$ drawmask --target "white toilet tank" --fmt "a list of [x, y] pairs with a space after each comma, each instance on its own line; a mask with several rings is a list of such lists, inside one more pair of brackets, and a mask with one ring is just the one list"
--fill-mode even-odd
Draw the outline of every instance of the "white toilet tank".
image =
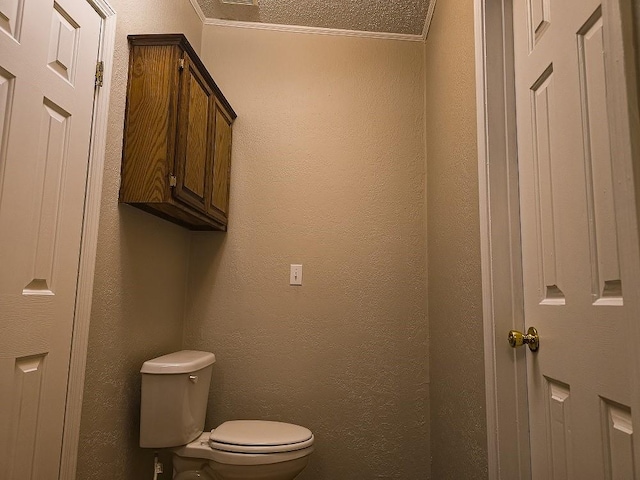
[[203, 431], [212, 370], [215, 359], [214, 353], [184, 350], [146, 361], [142, 366], [140, 446], [144, 448], [161, 448], [185, 445], [200, 436]]

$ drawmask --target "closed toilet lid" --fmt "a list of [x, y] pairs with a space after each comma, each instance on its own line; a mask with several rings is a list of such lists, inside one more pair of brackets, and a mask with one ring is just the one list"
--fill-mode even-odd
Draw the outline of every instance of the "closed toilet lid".
[[255, 420], [235, 420], [225, 422], [211, 432], [209, 442], [211, 448], [224, 451], [242, 453], [273, 453], [297, 450], [311, 446], [314, 440], [312, 432], [307, 428], [292, 424], [280, 422]]

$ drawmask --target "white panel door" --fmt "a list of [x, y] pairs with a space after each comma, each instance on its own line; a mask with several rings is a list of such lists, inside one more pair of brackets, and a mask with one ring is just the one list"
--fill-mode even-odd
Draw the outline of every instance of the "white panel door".
[[101, 23], [100, 17], [86, 0], [0, 0], [0, 472], [1, 479], [58, 479], [60, 461], [83, 216], [94, 92], [94, 79]]
[[542, 342], [538, 353], [526, 352], [530, 424], [532, 475], [534, 480], [640, 479], [634, 460], [632, 410], [633, 399], [632, 364], [629, 317], [640, 317], [625, 300], [625, 290], [640, 280], [640, 272], [621, 275], [622, 256], [620, 248], [631, 230], [621, 228], [620, 204], [616, 209], [612, 171], [614, 150], [615, 136], [610, 115], [613, 89], [624, 88], [624, 83], [607, 70], [607, 55], [611, 55], [606, 29], [620, 24], [619, 19], [606, 17], [617, 13], [599, 0], [514, 0], [514, 43], [525, 314], [526, 325], [537, 327]]

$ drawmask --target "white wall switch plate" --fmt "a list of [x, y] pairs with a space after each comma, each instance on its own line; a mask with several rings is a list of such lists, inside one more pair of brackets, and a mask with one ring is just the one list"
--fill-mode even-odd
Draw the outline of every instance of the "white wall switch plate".
[[302, 285], [302, 265], [300, 264], [291, 264], [290, 267], [290, 285]]

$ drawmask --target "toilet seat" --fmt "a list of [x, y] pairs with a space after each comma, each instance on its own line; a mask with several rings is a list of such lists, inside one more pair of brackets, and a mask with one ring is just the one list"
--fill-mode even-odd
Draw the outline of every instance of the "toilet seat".
[[[244, 466], [273, 464], [292, 461], [308, 457], [314, 450], [314, 437], [310, 430], [300, 426], [278, 422], [260, 421], [245, 421], [226, 422], [209, 433], [204, 431], [199, 438], [188, 444], [171, 450], [180, 457], [204, 459], [222, 464]], [[219, 430], [226, 423], [230, 423], [221, 432]]]
[[313, 445], [314, 437], [311, 431], [304, 427], [292, 424], [280, 422], [255, 420], [235, 420], [225, 422], [211, 432], [209, 439], [209, 445], [212, 449], [225, 452], [248, 454], [267, 454], [289, 452], [303, 449]]

